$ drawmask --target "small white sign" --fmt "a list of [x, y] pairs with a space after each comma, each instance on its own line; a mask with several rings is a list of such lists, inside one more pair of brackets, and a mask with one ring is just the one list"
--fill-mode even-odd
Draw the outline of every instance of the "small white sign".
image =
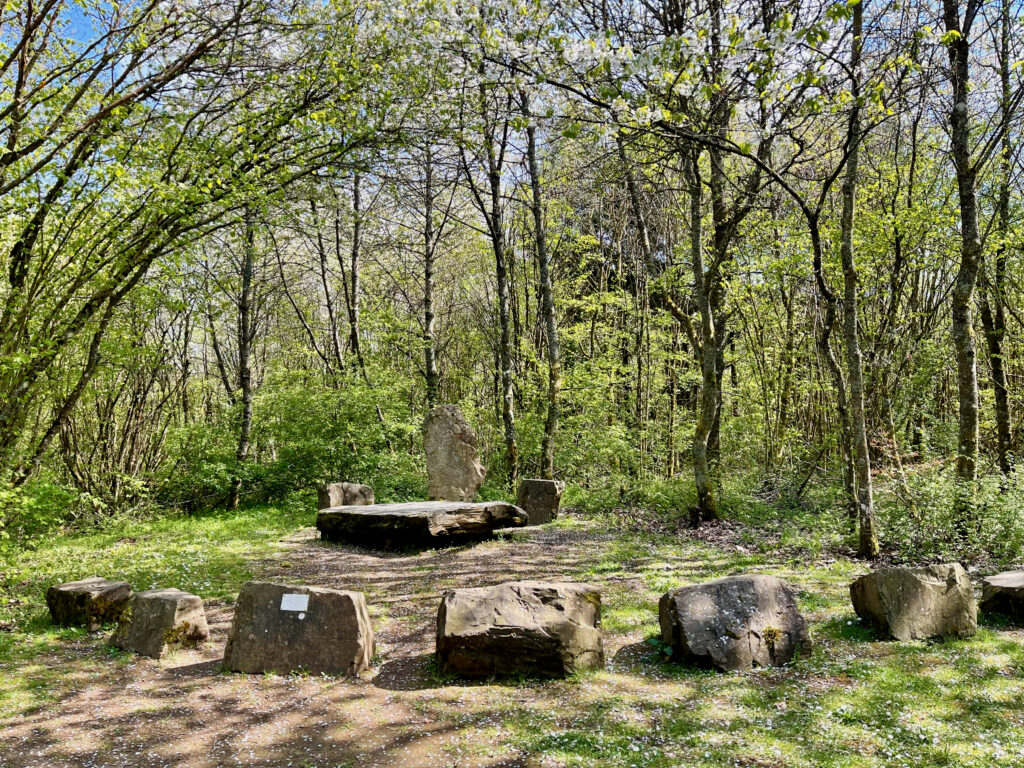
[[282, 596], [280, 609], [283, 611], [295, 611], [302, 612], [307, 610], [308, 606], [309, 598], [308, 594], [301, 594], [287, 593]]

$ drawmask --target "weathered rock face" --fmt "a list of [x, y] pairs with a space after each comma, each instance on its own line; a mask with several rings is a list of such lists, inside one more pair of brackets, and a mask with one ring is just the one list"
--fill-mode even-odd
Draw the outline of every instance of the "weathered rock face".
[[495, 529], [523, 526], [529, 522], [526, 513], [514, 505], [503, 502], [464, 502], [433, 501], [399, 504], [385, 504], [365, 506], [339, 507], [322, 510], [317, 515], [316, 526], [325, 540], [345, 542], [380, 548], [388, 548], [407, 544], [431, 546], [457, 541], [490, 537]]
[[564, 483], [559, 481], [540, 479], [525, 479], [521, 483], [518, 493], [516, 505], [526, 511], [529, 517], [529, 524], [534, 525], [547, 523], [557, 516], [559, 509], [561, 496], [564, 490]]
[[50, 587], [46, 594], [46, 601], [54, 623], [63, 626], [86, 626], [90, 632], [99, 630], [103, 624], [115, 622], [120, 618], [132, 595], [132, 589], [128, 582], [120, 581], [112, 581], [99, 577], [91, 577], [83, 580]]
[[1015, 625], [1024, 625], [1024, 570], [1015, 570], [1001, 573], [984, 578], [982, 582], [982, 599], [979, 607], [983, 612], [988, 613], [1000, 614], [1008, 617]]
[[225, 665], [229, 670], [248, 673], [305, 671], [313, 674], [356, 675], [369, 668], [375, 651], [375, 641], [363, 593], [315, 587], [290, 586], [263, 582], [249, 582], [243, 586], [239, 596], [224, 655]]
[[322, 509], [339, 506], [356, 505], [371, 505], [375, 503], [374, 490], [369, 486], [355, 483], [341, 482], [325, 484], [318, 487], [318, 509]]
[[673, 660], [686, 661], [727, 671], [746, 670], [756, 667], [782, 666], [811, 647], [805, 621], [798, 609], [792, 590], [785, 581], [771, 575], [741, 575], [683, 587], [668, 592], [660, 599], [659, 616], [663, 643], [671, 647]]
[[450, 590], [445, 594], [438, 613], [436, 650], [438, 665], [443, 672], [469, 676], [486, 676], [519, 673], [548, 676], [562, 676], [584, 668], [603, 666], [603, 647], [600, 629], [600, 592], [595, 588], [584, 584], [523, 581], [482, 588]]
[[451, 405], [437, 406], [427, 413], [424, 424], [424, 444], [428, 477], [428, 494], [431, 499], [459, 501], [472, 501], [482, 484], [486, 473], [477, 456], [477, 440], [474, 432], [457, 407]]
[[191, 647], [208, 638], [209, 634], [202, 598], [174, 588], [143, 591], [134, 595], [109, 642], [116, 647], [154, 658], [160, 658], [171, 650], [181, 647]]
[[976, 609], [971, 582], [960, 564], [943, 564], [915, 568], [897, 567], [880, 569], [857, 579], [850, 586], [851, 599], [857, 615], [887, 636], [899, 640], [908, 640], [950, 636], [970, 636], [976, 632]]

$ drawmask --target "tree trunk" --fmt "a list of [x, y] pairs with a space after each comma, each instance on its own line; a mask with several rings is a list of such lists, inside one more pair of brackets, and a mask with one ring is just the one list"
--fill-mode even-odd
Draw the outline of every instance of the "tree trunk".
[[253, 337], [252, 330], [252, 288], [254, 273], [254, 225], [251, 212], [246, 210], [244, 216], [244, 238], [240, 273], [241, 283], [237, 304], [238, 312], [237, 339], [239, 360], [238, 377], [238, 390], [240, 394], [241, 408], [238, 442], [236, 452], [236, 472], [232, 482], [228, 508], [237, 509], [240, 502], [242, 481], [240, 469], [248, 461], [252, 420], [252, 404], [251, 345]]
[[431, 150], [427, 149], [425, 156], [425, 174], [424, 225], [423, 233], [424, 243], [424, 332], [423, 339], [427, 405], [428, 409], [434, 408], [438, 403], [439, 376], [436, 358], [435, 322], [433, 306], [434, 233], [433, 228], [433, 166]]
[[953, 99], [953, 107], [950, 117], [951, 147], [957, 179], [961, 225], [961, 256], [951, 300], [952, 336], [956, 355], [959, 415], [959, 435], [956, 468], [956, 517], [959, 534], [964, 535], [973, 521], [979, 438], [979, 400], [975, 344], [973, 332], [972, 304], [982, 257], [982, 247], [977, 206], [977, 171], [971, 155], [971, 129], [968, 98], [970, 86], [969, 62], [971, 25], [980, 9], [980, 0], [969, 0], [964, 4], [964, 25], [961, 29], [959, 0], [943, 0], [943, 13], [949, 59], [949, 76]]
[[554, 449], [559, 417], [558, 397], [561, 385], [561, 362], [553, 295], [553, 286], [546, 240], [542, 194], [540, 184], [540, 171], [536, 150], [536, 127], [531, 118], [528, 93], [522, 91], [523, 112], [527, 122], [527, 141], [528, 159], [532, 196], [532, 210], [534, 222], [537, 259], [539, 272], [541, 313], [546, 333], [548, 365], [548, 399], [544, 433], [542, 441], [541, 474], [543, 478], [554, 479]]
[[717, 389], [717, 368], [718, 348], [712, 313], [711, 298], [706, 280], [702, 248], [702, 192], [699, 168], [699, 149], [690, 149], [687, 167], [690, 202], [690, 251], [694, 285], [693, 293], [698, 306], [702, 344], [700, 355], [702, 379], [701, 395], [693, 441], [693, 455], [694, 473], [697, 495], [697, 505], [691, 512], [691, 524], [697, 527], [701, 522], [719, 518], [718, 505], [708, 458], [708, 444], [714, 424], [718, 404]]
[[348, 306], [350, 339], [350, 345], [356, 357], [358, 366], [365, 376], [365, 364], [360, 343], [360, 266], [362, 222], [360, 175], [357, 171], [353, 177], [353, 193], [352, 202], [353, 230], [350, 257], [349, 279], [350, 283], [350, 297]]
[[864, 403], [863, 362], [858, 331], [857, 276], [853, 248], [853, 235], [857, 182], [860, 136], [859, 106], [860, 90], [859, 84], [863, 21], [863, 7], [866, 0], [862, 0], [853, 6], [851, 68], [852, 77], [851, 89], [853, 98], [848, 132], [849, 150], [845, 177], [842, 190], [841, 239], [840, 247], [844, 282], [843, 306], [845, 343], [847, 355], [847, 373], [850, 389], [851, 441], [855, 460], [859, 533], [858, 553], [863, 557], [874, 558], [879, 554], [879, 546], [876, 532], [872, 482]]
[[[993, 391], [997, 439], [997, 463], [1004, 476], [1011, 473], [1012, 426], [1007, 377], [1004, 365], [1003, 346], [1006, 330], [1004, 306], [1008, 240], [1010, 233], [1010, 162], [1012, 146], [1009, 131], [1005, 131], [1001, 144], [1000, 171], [996, 232], [999, 238], [995, 259], [992, 298], [990, 305], [988, 288], [983, 280], [980, 289], [979, 303], [988, 352]], [[999, 62], [1001, 83], [1001, 107], [1003, 124], [1007, 125], [1010, 118], [1011, 89], [1010, 84], [1009, 36], [1010, 18], [1009, 0], [1003, 0], [1001, 9]]]

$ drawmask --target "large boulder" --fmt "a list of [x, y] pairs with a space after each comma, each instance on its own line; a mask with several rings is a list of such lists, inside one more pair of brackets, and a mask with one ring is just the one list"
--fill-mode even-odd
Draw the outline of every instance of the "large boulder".
[[672, 649], [671, 658], [677, 661], [687, 661], [725, 671], [748, 670], [754, 667], [782, 666], [811, 647], [805, 620], [800, 613], [792, 590], [786, 582], [775, 576], [754, 574], [727, 577], [671, 590], [662, 596], [659, 606], [659, 617], [663, 643]]
[[202, 598], [174, 588], [145, 590], [134, 595], [129, 604], [109, 642], [113, 646], [153, 658], [160, 658], [170, 651], [182, 647], [191, 647], [208, 638], [209, 634]]
[[317, 514], [316, 525], [324, 540], [345, 542], [380, 548], [386, 548], [406, 545], [429, 546], [490, 537], [495, 529], [523, 526], [529, 522], [525, 511], [505, 502], [467, 502], [431, 501], [399, 504], [385, 504], [365, 506], [336, 507], [322, 510]]
[[582, 669], [603, 666], [604, 658], [600, 626], [601, 597], [597, 588], [585, 584], [521, 581], [489, 587], [451, 590], [445, 594], [438, 612], [436, 650], [437, 662], [442, 672], [468, 676], [486, 676], [519, 673], [546, 676], [563, 676]]
[[90, 632], [99, 630], [103, 624], [116, 622], [120, 618], [132, 595], [132, 588], [128, 582], [108, 580], [100, 577], [91, 577], [82, 580], [50, 587], [46, 594], [46, 601], [54, 624], [65, 626], [85, 626]]
[[982, 599], [979, 607], [983, 612], [1005, 615], [1016, 625], [1024, 625], [1024, 570], [1015, 570], [1001, 573], [982, 579]]
[[375, 641], [363, 593], [315, 587], [292, 586], [262, 582], [247, 582], [240, 591], [224, 655], [225, 666], [232, 671], [251, 673], [304, 671], [314, 674], [357, 675], [369, 668], [375, 651]]
[[518, 493], [516, 505], [526, 511], [531, 525], [547, 523], [557, 516], [559, 509], [561, 496], [564, 490], [564, 482], [542, 479], [524, 479], [521, 483]]
[[355, 483], [342, 482], [338, 483], [328, 483], [318, 486], [318, 509], [322, 509], [339, 506], [358, 505], [371, 505], [375, 503], [374, 490], [369, 486]]
[[976, 633], [976, 607], [971, 583], [964, 569], [958, 564], [941, 564], [921, 567], [893, 567], [880, 569], [859, 578], [850, 585], [851, 600], [857, 615], [888, 637], [898, 640], [909, 640], [953, 636], [967, 637]]
[[482, 484], [486, 471], [478, 458], [476, 436], [469, 424], [455, 405], [442, 405], [434, 408], [427, 413], [424, 424], [424, 445], [428, 478], [428, 495], [432, 500], [472, 501]]

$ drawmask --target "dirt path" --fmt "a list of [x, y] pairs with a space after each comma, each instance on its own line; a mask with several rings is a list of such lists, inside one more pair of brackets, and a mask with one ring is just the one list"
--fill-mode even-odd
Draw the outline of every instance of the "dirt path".
[[[592, 681], [468, 684], [438, 680], [432, 669], [434, 622], [440, 594], [449, 587], [485, 585], [520, 578], [575, 579], [590, 566], [593, 547], [609, 540], [605, 533], [536, 529], [517, 535], [517, 539], [411, 554], [384, 553], [321, 543], [311, 528], [284, 540], [280, 557], [256, 564], [262, 579], [365, 591], [378, 639], [379, 666], [371, 679], [231, 675], [220, 672], [220, 659], [233, 612], [230, 605], [207, 603], [212, 639], [198, 650], [180, 652], [159, 662], [132, 656], [112, 661], [99, 634], [68, 644], [46, 662], [64, 666], [72, 686], [53, 705], [7, 722], [0, 743], [0, 766], [52, 768], [59, 766], [342, 766], [410, 768], [416, 766], [536, 766], [548, 764], [507, 742], [503, 721], [511, 713], [525, 713], [556, 723], [570, 701], [584, 706], [593, 686], [637, 686], [641, 681], [626, 673], [634, 655], [643, 656], [642, 635], [606, 632], [606, 651], [611, 671]], [[678, 695], [678, 687], [670, 681], [650, 681], [652, 697]], [[623, 578], [601, 585], [606, 594], [638, 588]]]

